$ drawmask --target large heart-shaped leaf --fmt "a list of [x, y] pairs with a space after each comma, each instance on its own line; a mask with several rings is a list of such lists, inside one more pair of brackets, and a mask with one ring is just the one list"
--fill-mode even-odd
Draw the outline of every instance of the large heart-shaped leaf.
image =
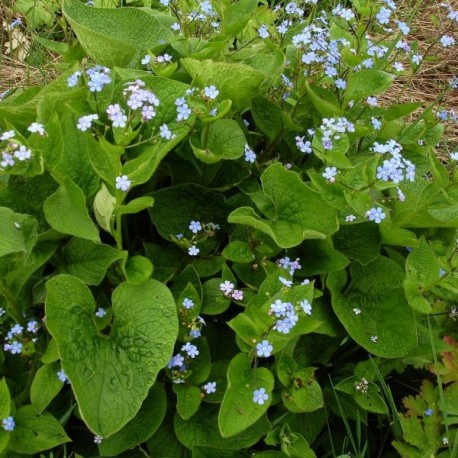
[[265, 75], [261, 72], [249, 66], [240, 63], [218, 62], [209, 59], [205, 60], [198, 60], [189, 58], [181, 59], [181, 64], [190, 75], [198, 86], [205, 86], [209, 84], [214, 84], [220, 92], [220, 98], [232, 100], [234, 109], [238, 109], [247, 107], [251, 98], [259, 94], [261, 91], [260, 87], [265, 80]]
[[[289, 248], [298, 245], [305, 239], [325, 238], [336, 231], [338, 227], [336, 214], [336, 210], [326, 205], [318, 193], [307, 186], [296, 172], [288, 171], [279, 163], [275, 163], [265, 170], [261, 178], [264, 193], [256, 193], [257, 201], [254, 194], [250, 196], [262, 212], [268, 219], [260, 217], [251, 207], [239, 207], [229, 215], [228, 222], [250, 226], [263, 232], [271, 237], [281, 248]], [[266, 201], [271, 205], [265, 205]]]
[[[223, 400], [218, 417], [218, 424], [222, 437], [230, 437], [240, 433], [254, 424], [267, 410], [271, 403], [272, 398], [271, 395], [274, 384], [274, 379], [272, 373], [266, 368], [262, 368], [252, 369], [248, 355], [240, 353], [231, 361], [228, 370], [228, 387]], [[256, 389], [263, 389], [267, 396], [265, 401], [258, 403], [253, 400], [253, 396]]]
[[174, 37], [173, 33], [161, 24], [159, 20], [142, 10], [133, 8], [93, 8], [85, 6], [77, 0], [66, 0], [63, 5], [62, 11], [74, 30], [82, 46], [91, 58], [100, 64], [110, 66], [127, 66], [131, 61], [139, 58], [143, 52], [153, 48], [160, 44], [171, 41]]
[[351, 337], [361, 346], [375, 355], [387, 358], [393, 358], [405, 356], [417, 343], [417, 325], [414, 312], [407, 302], [404, 292], [403, 285], [405, 275], [402, 268], [394, 261], [388, 258], [381, 256], [365, 266], [355, 262], [351, 266], [351, 284], [343, 291], [346, 281], [345, 271], [332, 272], [328, 278], [328, 287], [331, 291], [332, 297], [332, 306], [337, 316]]
[[175, 302], [171, 293], [164, 285], [154, 279], [138, 285], [123, 283], [114, 290], [112, 297], [114, 321], [109, 335], [102, 335], [98, 330], [94, 320], [95, 303], [90, 291], [81, 280], [69, 275], [58, 275], [47, 282], [46, 321], [48, 329], [58, 343], [63, 368], [71, 382], [83, 419], [91, 430], [105, 438], [119, 430], [136, 415], [155, 380], [158, 372], [170, 359], [178, 330]]

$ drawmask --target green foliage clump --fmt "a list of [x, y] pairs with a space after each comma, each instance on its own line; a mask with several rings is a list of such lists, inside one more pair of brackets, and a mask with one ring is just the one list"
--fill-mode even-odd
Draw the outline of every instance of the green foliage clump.
[[[400, 103], [386, 96], [396, 78], [411, 81], [432, 48], [421, 55], [394, 3], [359, 0], [331, 7], [311, 0], [275, 6], [252, 0], [229, 1], [87, 2], [64, 0], [61, 13], [76, 37], [74, 44], [42, 43], [62, 56], [63, 74], [48, 86], [3, 94], [0, 103], [0, 328], [5, 341], [0, 353], [0, 453], [7, 457], [40, 456], [260, 457], [369, 456], [457, 456], [457, 401], [458, 187], [457, 152], [444, 163], [437, 158], [435, 147], [442, 139], [443, 121], [456, 121], [455, 115], [440, 108], [443, 95], [458, 86], [453, 80], [432, 104]], [[451, 34], [438, 37], [436, 46], [453, 46]], [[456, 22], [456, 12], [450, 9], [449, 19]]]

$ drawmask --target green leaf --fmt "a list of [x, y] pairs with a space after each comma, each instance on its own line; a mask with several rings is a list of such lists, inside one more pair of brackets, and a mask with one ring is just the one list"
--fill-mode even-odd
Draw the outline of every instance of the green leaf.
[[250, 19], [252, 13], [256, 8], [259, 3], [255, 0], [241, 0], [229, 5], [223, 14], [222, 29], [222, 34], [227, 35], [234, 36], [244, 29]]
[[284, 128], [283, 126], [282, 113], [281, 109], [275, 104], [266, 98], [257, 96], [251, 101], [251, 113], [256, 125], [264, 135], [265, 134], [271, 141], [280, 136]]
[[265, 414], [259, 420], [246, 430], [232, 437], [223, 437], [218, 428], [218, 405], [203, 404], [198, 412], [188, 420], [184, 420], [176, 413], [174, 420], [174, 426], [176, 434], [182, 444], [191, 449], [197, 446], [213, 447], [219, 449], [229, 449], [236, 450], [249, 447], [253, 445], [272, 428]]
[[177, 396], [177, 401], [176, 408], [178, 413], [182, 418], [186, 420], [192, 417], [199, 409], [202, 399], [200, 390], [197, 386], [180, 384], [176, 384], [173, 386], [173, 390]]
[[47, 39], [34, 34], [33, 39], [39, 43], [47, 49], [58, 54], [63, 54], [69, 50], [69, 45], [66, 43]]
[[223, 257], [228, 260], [235, 262], [242, 263], [251, 263], [254, 259], [254, 255], [251, 250], [249, 243], [247, 242], [235, 240], [229, 243], [224, 249], [222, 253]]
[[81, 238], [90, 240], [95, 242], [99, 242], [99, 232], [89, 215], [86, 205], [86, 200], [82, 190], [70, 179], [67, 178], [54, 194], [47, 198], [43, 206], [46, 219], [53, 229], [59, 232]]
[[[274, 385], [274, 378], [271, 372], [265, 368], [252, 369], [248, 355], [241, 353], [233, 358], [229, 366], [227, 375], [228, 379], [228, 386], [223, 399], [218, 417], [218, 424], [222, 437], [230, 437], [240, 433], [254, 424], [266, 412], [272, 401], [272, 392]], [[262, 405], [253, 401], [254, 391], [263, 387], [269, 398]]]
[[154, 203], [154, 199], [149, 196], [144, 196], [137, 198], [130, 201], [124, 205], [115, 205], [114, 209], [114, 213], [118, 215], [131, 214], [135, 214], [152, 207]]
[[147, 441], [148, 450], [151, 457], [162, 457], [185, 458], [191, 458], [191, 451], [179, 442], [174, 431], [172, 418], [166, 418], [161, 426], [151, 438]]
[[306, 81], [305, 84], [305, 88], [310, 100], [314, 106], [317, 111], [324, 116], [330, 117], [334, 117], [342, 114], [342, 110], [334, 98], [335, 98], [330, 92], [319, 86], [314, 85], [310, 86]]
[[81, 44], [90, 57], [97, 63], [111, 67], [116, 66], [127, 67], [132, 62], [136, 62], [149, 50], [163, 43], [172, 41], [174, 37], [173, 33], [162, 25], [158, 19], [137, 8], [124, 8], [114, 9], [89, 7], [76, 0], [65, 0], [62, 9], [63, 13], [71, 25]]
[[216, 86], [220, 92], [221, 99], [228, 99], [232, 100], [234, 109], [241, 109], [247, 107], [251, 99], [260, 93], [259, 88], [265, 78], [263, 73], [247, 65], [238, 63], [216, 62], [212, 60], [199, 60], [188, 58], [180, 60], [183, 66], [193, 79], [196, 85], [203, 87], [212, 84]]
[[197, 138], [192, 138], [191, 144], [195, 156], [202, 161], [209, 164], [218, 162], [224, 159], [229, 160], [234, 160], [240, 158], [244, 153], [244, 149], [246, 142], [245, 136], [237, 121], [230, 119], [219, 119], [204, 128], [200, 144], [196, 144]]
[[142, 283], [151, 278], [153, 271], [153, 266], [150, 260], [143, 256], [139, 255], [135, 255], [128, 258], [124, 266], [123, 267], [123, 271], [128, 282], [134, 284], [138, 284]]
[[247, 65], [263, 73], [265, 78], [264, 82], [261, 84], [260, 88], [263, 93], [271, 87], [277, 84], [278, 81], [285, 68], [285, 55], [277, 48], [273, 46], [269, 48], [263, 45], [263, 49], [257, 49], [253, 47], [254, 54], [242, 60], [242, 64]]
[[312, 241], [304, 241], [300, 247], [301, 264], [300, 275], [307, 276], [321, 274], [344, 269], [349, 264], [349, 260], [345, 256], [330, 245], [329, 242], [320, 240], [316, 240]]
[[355, 101], [384, 92], [391, 86], [394, 77], [395, 76], [383, 71], [374, 69], [365, 69], [355, 73], [351, 73], [347, 80], [347, 87], [345, 91], [344, 98], [348, 101], [352, 100]]
[[11, 254], [26, 255], [31, 252], [37, 240], [37, 222], [33, 216], [16, 213], [9, 208], [4, 207], [0, 207], [0, 257]]
[[44, 160], [45, 167], [51, 171], [62, 159], [64, 146], [62, 130], [61, 124], [58, 115], [54, 112], [50, 119], [43, 123], [48, 135], [42, 136], [37, 134], [33, 137], [29, 138], [29, 145], [33, 151], [40, 150]]
[[323, 136], [321, 131], [317, 131], [316, 135], [314, 135], [312, 142], [313, 152], [326, 164], [334, 166], [340, 169], [349, 169], [352, 165], [351, 161], [346, 156], [347, 151], [349, 150], [350, 144], [347, 134], [340, 134], [338, 139], [332, 139], [332, 149], [328, 150], [325, 149], [322, 143]]
[[158, 429], [162, 422], [166, 412], [167, 402], [166, 393], [163, 385], [156, 383], [150, 390], [148, 395], [136, 416], [119, 431], [108, 438], [104, 438], [99, 447], [100, 454], [104, 456], [117, 456], [124, 451], [144, 442]]
[[[89, 132], [84, 133], [77, 129], [78, 118], [83, 114], [78, 115], [69, 110], [64, 113], [61, 120], [62, 138], [64, 145], [63, 153], [59, 161], [57, 157], [52, 159], [52, 176], [62, 185], [64, 180], [64, 176], [66, 180], [70, 179], [82, 190], [87, 197], [92, 196], [99, 189], [100, 183], [100, 178], [92, 166], [89, 157], [89, 151], [95, 142]], [[45, 158], [47, 153], [45, 151]]]
[[229, 308], [231, 299], [226, 297], [222, 292], [219, 285], [221, 284], [223, 280], [214, 278], [207, 281], [203, 284], [203, 292], [202, 313], [209, 315], [218, 315], [222, 313]]
[[121, 163], [120, 158], [124, 151], [123, 148], [111, 144], [102, 137], [101, 136], [97, 142], [93, 137], [89, 137], [86, 139], [88, 148], [88, 155], [91, 165], [97, 173], [112, 189], [116, 179], [121, 173]]
[[63, 428], [56, 418], [50, 414], [46, 412], [41, 415], [37, 415], [32, 405], [27, 405], [17, 410], [15, 417], [16, 427], [11, 433], [8, 449], [16, 453], [33, 454], [44, 451], [70, 441]]
[[158, 143], [144, 147], [139, 155], [133, 159], [128, 161], [124, 164], [122, 173], [128, 176], [135, 187], [148, 181], [156, 170], [163, 158], [179, 144], [187, 135], [190, 128], [186, 125], [180, 125], [176, 128], [169, 126], [176, 137], [170, 140], [163, 140]]
[[162, 284], [152, 279], [139, 285], [123, 283], [114, 290], [112, 297], [114, 322], [109, 336], [100, 334], [94, 321], [95, 303], [90, 291], [80, 279], [67, 275], [59, 275], [46, 282], [48, 293], [46, 304], [47, 328], [58, 343], [63, 367], [72, 385], [82, 417], [90, 429], [105, 438], [118, 431], [137, 414], [150, 388], [154, 384], [158, 372], [170, 360], [178, 330], [175, 302], [169, 290]]
[[60, 381], [57, 374], [60, 368], [59, 364], [54, 363], [52, 364], [46, 364], [40, 367], [37, 371], [32, 382], [30, 390], [30, 400], [34, 409], [37, 414], [41, 414], [57, 395], [63, 386], [63, 382]]
[[409, 303], [414, 310], [424, 313], [432, 313], [432, 305], [427, 299], [423, 297], [422, 288], [428, 287], [432, 284], [439, 280], [439, 263], [434, 253], [425, 239], [421, 238], [418, 245], [409, 254], [406, 261], [406, 277], [404, 283], [405, 292]]
[[[231, 223], [247, 225], [255, 228], [269, 235], [281, 248], [288, 248], [298, 245], [305, 239], [323, 238], [335, 232], [338, 228], [336, 211], [325, 204], [318, 193], [307, 186], [296, 172], [288, 171], [279, 163], [275, 163], [265, 170], [261, 178], [263, 189], [263, 194], [273, 202], [272, 214], [269, 210], [269, 219], [260, 218], [251, 207], [242, 207], [235, 210], [229, 216], [227, 220]], [[265, 214], [266, 210], [261, 210]]]
[[11, 398], [8, 386], [6, 382], [5, 378], [2, 378], [0, 382], [0, 418], [3, 419], [10, 415], [11, 409]]
[[360, 223], [361, 224], [342, 225], [337, 233], [333, 235], [334, 247], [350, 259], [355, 260], [364, 265], [368, 264], [379, 256], [381, 246], [378, 226], [370, 222]]
[[57, 342], [55, 339], [51, 338], [48, 343], [45, 351], [41, 358], [41, 362], [44, 364], [50, 364], [59, 360], [60, 359]]
[[[352, 338], [360, 345], [373, 354], [387, 358], [403, 357], [417, 344], [417, 332], [414, 313], [407, 301], [404, 294], [403, 283], [405, 275], [401, 267], [396, 262], [381, 256], [365, 266], [355, 263], [351, 265], [351, 285], [342, 292], [341, 290], [346, 281], [344, 272], [331, 273], [328, 278], [328, 285], [332, 294], [332, 306], [339, 319]], [[376, 343], [371, 340], [376, 336]]]
[[214, 458], [216, 455], [219, 458], [247, 458], [255, 455], [250, 455], [246, 452], [238, 450], [226, 450], [214, 448], [206, 447], [194, 447], [193, 450], [192, 458]]
[[191, 221], [196, 219], [204, 223], [212, 222], [221, 226], [225, 223], [226, 217], [226, 205], [225, 200], [222, 194], [210, 191], [196, 184], [181, 184], [172, 187], [164, 188], [154, 192], [155, 204], [153, 208], [149, 210], [152, 221], [163, 238], [170, 240], [177, 234], [186, 232]]
[[68, 273], [80, 279], [85, 283], [89, 285], [96, 285], [100, 284], [104, 277], [109, 266], [116, 260], [123, 258], [123, 254], [114, 248], [108, 245], [93, 242], [84, 239], [74, 238], [64, 247], [63, 253], [64, 265], [63, 272]]
[[286, 389], [282, 391], [282, 399], [283, 403], [287, 409], [294, 413], [307, 412], [311, 412], [317, 410], [322, 407], [324, 403], [323, 396], [320, 385], [314, 378], [314, 372], [315, 368], [306, 368], [294, 373], [292, 377], [292, 384]]
[[94, 199], [94, 215], [97, 222], [101, 228], [110, 233], [111, 233], [111, 225], [116, 199], [109, 191], [103, 182], [100, 188]]

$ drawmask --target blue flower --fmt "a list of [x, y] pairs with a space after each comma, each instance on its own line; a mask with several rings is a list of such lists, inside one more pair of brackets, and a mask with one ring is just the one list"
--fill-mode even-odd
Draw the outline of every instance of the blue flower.
[[248, 144], [245, 144], [245, 148], [244, 146], [245, 152], [245, 160], [250, 163], [254, 163], [256, 160], [256, 155], [254, 151], [250, 148]]
[[376, 207], [378, 208], [373, 207], [375, 208], [372, 208], [367, 212], [366, 217], [371, 221], [373, 221], [378, 224], [383, 220], [386, 216], [381, 207]]
[[115, 184], [116, 189], [118, 189], [124, 192], [127, 192], [130, 188], [131, 184], [131, 180], [129, 180], [127, 175], [121, 175], [123, 176], [118, 176], [116, 179], [116, 186]]
[[443, 35], [440, 40], [441, 44], [444, 48], [452, 45], [455, 43], [455, 39], [452, 36], [448, 35]]
[[71, 87], [75, 87], [78, 83], [78, 80], [82, 73], [81, 71], [77, 71], [67, 78], [67, 86], [71, 88]]
[[376, 18], [377, 20], [380, 24], [385, 25], [389, 24], [391, 13], [392, 15], [392, 10], [388, 9], [389, 8], [382, 7], [380, 11], [377, 13]]
[[160, 126], [160, 136], [165, 139], [168, 140], [172, 139], [172, 133], [168, 126], [165, 124], [164, 124]]
[[3, 427], [5, 430], [6, 431], [13, 431], [15, 427], [15, 422], [13, 417], [11, 416], [9, 416], [2, 420]]
[[324, 174], [323, 172], [322, 175], [328, 182], [335, 182], [335, 176], [337, 175], [338, 171], [336, 167], [327, 167], [326, 166]]
[[219, 93], [219, 92], [214, 85], [210, 85], [212, 86], [205, 87], [204, 90], [204, 95], [208, 98], [212, 100], [216, 99], [218, 97]]
[[97, 114], [93, 114], [85, 116], [79, 118], [77, 125], [77, 127], [79, 130], [84, 132], [92, 127], [92, 121], [96, 120], [99, 118]]
[[308, 300], [304, 300], [300, 302], [300, 305], [305, 314], [311, 315], [312, 311], [312, 307]]
[[269, 33], [267, 29], [267, 25], [264, 24], [259, 27], [258, 32], [259, 37], [264, 39], [268, 38], [270, 34]]
[[62, 369], [57, 372], [57, 376], [60, 381], [64, 383], [66, 382], [69, 383], [69, 382], [68, 378], [63, 369]]
[[346, 88], [347, 84], [345, 80], [338, 78], [335, 82], [336, 88], [344, 90]]
[[290, 280], [288, 280], [280, 276], [279, 279], [279, 281], [287, 287], [291, 287], [293, 282]]
[[199, 355], [199, 351], [196, 346], [192, 344], [189, 342], [188, 342], [180, 348], [182, 349], [181, 350], [186, 352], [189, 357], [194, 358], [198, 355]]
[[190, 309], [194, 307], [194, 303], [191, 299], [187, 298], [185, 298], [182, 303], [183, 307], [187, 308], [185, 309]]
[[268, 340], [263, 340], [263, 341], [257, 344], [256, 348], [257, 356], [262, 357], [270, 357], [273, 350], [273, 347]]
[[191, 221], [190, 226], [189, 224], [189, 229], [195, 234], [202, 230], [202, 226], [200, 222], [198, 221]]
[[199, 254], [200, 250], [199, 248], [198, 248], [194, 245], [192, 245], [192, 246], [188, 248], [188, 254], [191, 256], [195, 256]]
[[267, 393], [266, 392], [265, 388], [261, 388], [258, 390], [254, 390], [253, 395], [253, 402], [259, 404], [259, 405], [263, 405], [268, 399], [269, 397]]
[[215, 393], [216, 391], [216, 382], [208, 382], [202, 387], [204, 391], [208, 394]]
[[6, 343], [5, 345], [4, 343], [4, 349], [5, 351], [9, 351], [13, 354], [19, 354], [22, 352], [23, 344], [17, 341], [14, 341], [10, 344]]
[[170, 369], [174, 367], [183, 367], [184, 363], [184, 357], [180, 354], [178, 353], [171, 358], [167, 366]]
[[101, 307], [99, 307], [95, 313], [96, 316], [100, 318], [104, 317], [107, 313], [105, 309]]
[[431, 408], [427, 408], [424, 412], [424, 416], [431, 416], [433, 414], [433, 410]]
[[38, 330], [38, 323], [36, 320], [32, 320], [28, 322], [27, 327], [27, 331], [32, 333], [36, 333]]

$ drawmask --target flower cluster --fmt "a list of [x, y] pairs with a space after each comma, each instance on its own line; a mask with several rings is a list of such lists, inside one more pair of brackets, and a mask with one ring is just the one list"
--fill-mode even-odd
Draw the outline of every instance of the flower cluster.
[[92, 114], [80, 117], [77, 123], [77, 127], [80, 131], [84, 132], [91, 128], [92, 126], [92, 122], [99, 119], [99, 116], [96, 114]]
[[[7, 141], [7, 144], [1, 152], [2, 156], [2, 160], [0, 161], [0, 165], [2, 168], [13, 167], [16, 163], [16, 161], [23, 162], [31, 159], [32, 155], [31, 149], [24, 145], [20, 144], [14, 140], [16, 133], [14, 130], [4, 131], [0, 136], [0, 142]], [[28, 130], [31, 132], [37, 132], [41, 135], [46, 135], [42, 124], [34, 123], [29, 126]]]
[[159, 106], [160, 102], [156, 95], [151, 91], [145, 88], [144, 90], [145, 84], [142, 80], [138, 79], [134, 82], [125, 83], [127, 87], [123, 91], [123, 95], [129, 108], [133, 110], [142, 110], [142, 118], [151, 119], [156, 115], [154, 108]]
[[350, 132], [354, 132], [355, 128], [354, 124], [349, 121], [344, 117], [336, 118], [324, 118], [319, 128], [322, 133], [322, 139], [321, 141], [324, 149], [329, 150], [333, 149], [333, 144], [332, 140], [336, 140], [340, 139], [341, 135]]
[[284, 334], [288, 334], [297, 323], [299, 319], [297, 312], [299, 309], [307, 315], [311, 315], [312, 311], [312, 306], [309, 301], [305, 299], [300, 301], [298, 309], [290, 302], [284, 302], [278, 298], [275, 302], [270, 305], [269, 315], [275, 316], [276, 320], [272, 328], [272, 329]]
[[403, 157], [401, 153], [402, 149], [402, 146], [393, 140], [389, 140], [384, 144], [375, 143], [371, 150], [376, 153], [384, 154], [390, 154], [391, 158], [384, 160], [382, 166], [377, 167], [377, 178], [386, 181], [391, 181], [397, 184], [401, 182], [405, 179], [409, 181], [413, 182], [415, 178], [415, 165], [411, 162]]
[[[14, 324], [5, 336], [4, 351], [9, 352], [12, 354], [22, 354], [24, 347], [24, 343], [30, 339], [33, 342], [37, 341], [35, 336], [39, 330], [39, 326], [36, 320], [32, 319], [27, 323], [26, 330], [22, 325], [18, 324]], [[26, 337], [25, 333], [30, 334]]]
[[77, 86], [79, 81], [79, 78], [84, 75], [86, 78], [88, 87], [91, 92], [101, 92], [106, 85], [110, 84], [112, 80], [110, 76], [111, 71], [109, 68], [97, 65], [88, 69], [84, 72], [82, 71], [78, 71], [74, 72], [71, 76], [67, 78], [67, 85], [71, 88]]
[[289, 257], [285, 256], [285, 257], [278, 259], [276, 263], [281, 266], [284, 270], [288, 270], [291, 276], [295, 274], [295, 270], [299, 270], [303, 267], [300, 264], [300, 258], [296, 258], [296, 260], [292, 261]]
[[240, 301], [243, 300], [243, 291], [235, 289], [235, 285], [231, 282], [227, 280], [220, 284], [220, 289], [224, 294], [227, 297], [231, 297], [232, 299]]
[[277, 319], [272, 329], [284, 334], [288, 334], [292, 328], [297, 324], [298, 318], [295, 308], [293, 304], [289, 302], [283, 302], [279, 299], [272, 303], [270, 307], [269, 315], [275, 315]]
[[189, 342], [185, 343], [187, 344], [182, 345], [181, 350], [184, 354], [178, 353], [172, 356], [168, 364], [167, 363], [167, 368], [172, 371], [172, 378], [174, 383], [184, 383], [184, 378], [183, 378], [186, 374], [188, 366], [191, 360], [196, 358], [200, 353], [196, 345], [194, 345]]
[[363, 377], [360, 382], [355, 382], [354, 386], [356, 391], [364, 394], [367, 393], [369, 384], [367, 380]]
[[220, 229], [219, 225], [211, 222], [207, 223], [203, 223], [199, 221], [192, 220], [189, 225], [189, 229], [193, 235], [192, 235], [190, 239], [185, 238], [183, 234], [181, 233], [175, 235], [175, 239], [179, 241], [183, 240], [183, 244], [187, 247], [188, 253], [191, 256], [196, 256], [200, 253], [200, 249], [197, 247], [196, 243], [201, 239], [214, 236], [216, 230]]
[[191, 114], [191, 110], [188, 105], [186, 100], [182, 97], [175, 99], [176, 110], [177, 114], [176, 121], [178, 122], [183, 121], [189, 119], [189, 118]]

